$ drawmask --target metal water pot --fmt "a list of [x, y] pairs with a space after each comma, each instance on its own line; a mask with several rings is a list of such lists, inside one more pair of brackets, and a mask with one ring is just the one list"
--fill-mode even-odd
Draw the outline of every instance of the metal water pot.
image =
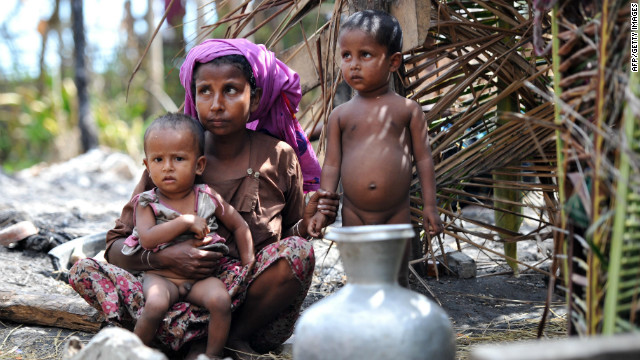
[[445, 312], [432, 301], [423, 295], [400, 286], [397, 281], [400, 266], [406, 244], [415, 235], [411, 224], [344, 227], [331, 229], [324, 238], [336, 241], [347, 277], [347, 284], [335, 293], [319, 301], [304, 311], [296, 324], [294, 335], [293, 356], [294, 360], [357, 360], [394, 359], [405, 360], [415, 359], [450, 360], [455, 359], [455, 340], [451, 324]]

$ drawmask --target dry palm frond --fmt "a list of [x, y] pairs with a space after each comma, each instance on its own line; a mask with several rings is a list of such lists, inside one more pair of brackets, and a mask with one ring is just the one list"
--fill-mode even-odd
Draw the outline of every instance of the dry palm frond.
[[[484, 328], [472, 329], [453, 329], [458, 332], [456, 342], [456, 360], [463, 360], [468, 359], [473, 347], [484, 344], [501, 343], [508, 342], [513, 343], [521, 341], [533, 340], [538, 338], [536, 328], [539, 320], [535, 319], [504, 322], [495, 322], [488, 325]], [[564, 338], [566, 335], [566, 318], [558, 317], [549, 321], [544, 337], [549, 339], [558, 338]]]
[[[437, 2], [432, 0], [431, 26], [428, 39], [423, 47], [410, 51], [405, 62], [405, 88], [407, 96], [422, 104], [432, 132], [433, 154], [438, 158], [435, 167], [442, 212], [448, 218], [454, 214], [446, 209], [452, 205], [475, 204], [497, 212], [496, 219], [513, 218], [516, 222], [524, 218], [540, 220], [541, 226], [536, 234], [521, 234], [516, 226], [484, 223], [460, 216], [461, 220], [470, 222], [484, 229], [473, 234], [492, 241], [514, 242], [541, 234], [548, 237], [549, 229], [544, 227], [552, 223], [557, 206], [554, 194], [557, 189], [553, 182], [555, 174], [555, 131], [553, 106], [539, 94], [550, 94], [549, 60], [545, 58], [537, 58], [532, 54], [533, 20], [530, 2], [522, 1], [512, 3], [464, 1]], [[525, 195], [545, 194], [546, 203], [519, 201], [507, 198], [495, 199], [492, 193], [514, 193]], [[516, 99], [516, 107], [504, 112], [499, 105], [508, 99]], [[470, 230], [451, 224], [448, 229], [454, 237]], [[412, 197], [414, 212], [419, 220], [421, 204], [418, 197]], [[529, 211], [518, 211], [522, 206], [539, 215], [532, 217]], [[416, 180], [414, 189], [419, 192]]]
[[[398, 74], [403, 94], [423, 105], [425, 116], [430, 125], [441, 209], [471, 202], [501, 212], [506, 215], [541, 220], [540, 233], [547, 237], [546, 226], [552, 223], [557, 205], [553, 194], [556, 190], [552, 180], [555, 167], [553, 108], [540, 94], [550, 94], [549, 60], [532, 54], [533, 19], [530, 1], [502, 2], [462, 1], [431, 1], [431, 25], [424, 45], [405, 52], [405, 67]], [[326, 122], [340, 78], [335, 57], [338, 30], [341, 16], [348, 8], [346, 0], [336, 0], [327, 18], [309, 31], [303, 24], [308, 17], [319, 18], [323, 3], [316, 0], [293, 1], [289, 0], [232, 1], [227, 0], [217, 3], [218, 21], [202, 28], [200, 36], [215, 33], [227, 37], [250, 36], [276, 50], [277, 55], [300, 73], [306, 100], [301, 105], [299, 118], [307, 130]], [[491, 192], [473, 195], [477, 188], [517, 190], [525, 196], [537, 193], [545, 194], [546, 203], [526, 201], [520, 204], [536, 214], [526, 211], [521, 214], [502, 205], [511, 205], [512, 200], [492, 200]], [[535, 236], [514, 230], [503, 229], [491, 224], [480, 224], [492, 240], [495, 234], [508, 234], [504, 241], [518, 241]], [[519, 107], [510, 112], [498, 111], [498, 102], [510, 97], [518, 99]], [[282, 44], [291, 32], [301, 33], [303, 41], [286, 49]], [[414, 220], [420, 223], [420, 202], [412, 200]], [[416, 177], [410, 193], [419, 199], [420, 188]], [[518, 175], [515, 181], [500, 179], [506, 172]], [[453, 233], [469, 231], [463, 228], [450, 227]], [[498, 27], [499, 22], [509, 26]]]
[[640, 175], [640, 124], [638, 120], [640, 112], [639, 99], [640, 91], [638, 87], [640, 83], [640, 77], [637, 72], [631, 72], [626, 95], [626, 104], [621, 126], [622, 145], [619, 152], [617, 168], [619, 172], [615, 197], [616, 207], [612, 228], [611, 243], [607, 273], [608, 285], [603, 313], [603, 333], [625, 332], [640, 327], [640, 308], [638, 301], [640, 293]]
[[[621, 152], [627, 153], [631, 172], [640, 171], [640, 160], [633, 156], [628, 139], [619, 133], [629, 72], [629, 1], [556, 1], [556, 17], [551, 21], [549, 8], [539, 7], [542, 2], [526, 1], [501, 2], [431, 0], [429, 32], [424, 44], [405, 53], [404, 67], [398, 74], [402, 93], [423, 105], [426, 120], [430, 125], [438, 188], [438, 204], [451, 236], [465, 239], [467, 234], [491, 241], [515, 242], [535, 238], [546, 238], [556, 229], [557, 250], [566, 245], [570, 261], [564, 263], [566, 279], [562, 285], [568, 290], [573, 332], [596, 333], [602, 320], [601, 307], [605, 292], [605, 270], [611, 265], [609, 257], [615, 190], [621, 177], [617, 168]], [[224, 28], [226, 37], [259, 35], [262, 28], [270, 29], [263, 41], [301, 74], [303, 89], [309, 99], [300, 108], [300, 117], [308, 130], [326, 122], [340, 78], [335, 59], [337, 32], [341, 16], [348, 8], [346, 1], [336, 0], [330, 13], [311, 30], [303, 26], [305, 17], [315, 16], [318, 21], [323, 3], [319, 1], [263, 0], [255, 2], [220, 2], [218, 22], [201, 29], [208, 33]], [[538, 221], [539, 227], [531, 234], [466, 217], [458, 208], [466, 204], [474, 204], [503, 214]], [[412, 220], [421, 222], [420, 188], [416, 175], [411, 188]], [[548, 32], [551, 25], [558, 26], [554, 54], [536, 56], [532, 50], [551, 42]], [[492, 192], [519, 191], [525, 199], [494, 199]], [[287, 49], [281, 45], [292, 31], [301, 33], [303, 40]], [[498, 105], [506, 99], [517, 99], [517, 108], [504, 112]], [[637, 286], [633, 285], [622, 296], [631, 291], [631, 299], [637, 299]], [[473, 229], [459, 225], [460, 221], [475, 224]], [[558, 213], [567, 214], [568, 223]], [[556, 61], [552, 72], [551, 55]], [[559, 206], [558, 198], [568, 203]], [[537, 195], [537, 201], [526, 200]], [[556, 81], [554, 94], [552, 80]]]
[[[613, 212], [617, 202], [636, 201], [628, 195], [638, 191], [627, 187], [635, 182], [628, 172], [624, 175], [620, 170], [638, 160], [632, 139], [638, 138], [636, 133], [622, 133], [625, 92], [629, 92], [629, 1], [612, 1], [584, 2], [562, 1], [558, 3], [559, 45], [555, 53], [558, 59], [560, 95], [557, 101], [559, 118], [564, 129], [562, 152], [566, 160], [559, 165], [558, 173], [566, 174], [566, 179], [558, 179], [567, 183], [567, 226], [563, 229], [566, 239], [565, 285], [568, 295], [572, 333], [595, 334], [600, 332], [604, 321], [607, 332], [628, 331], [640, 323], [634, 319], [634, 294], [638, 294], [637, 266], [631, 266], [632, 272], [623, 275], [624, 264], [632, 262], [639, 250], [631, 239], [638, 236], [640, 230], [632, 220], [628, 225], [622, 222], [621, 216], [628, 220], [627, 211], [634, 212], [632, 205]], [[605, 293], [609, 304], [607, 314], [602, 311]], [[635, 97], [627, 95], [626, 99], [633, 102]], [[613, 224], [618, 228], [618, 234], [614, 235]], [[623, 241], [621, 230], [625, 225], [625, 229]], [[627, 159], [619, 160], [622, 153]]]

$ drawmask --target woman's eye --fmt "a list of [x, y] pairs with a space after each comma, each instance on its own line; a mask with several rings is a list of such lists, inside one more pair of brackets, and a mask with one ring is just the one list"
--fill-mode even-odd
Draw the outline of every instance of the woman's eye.
[[210, 93], [210, 89], [207, 87], [203, 87], [198, 90], [198, 94], [205, 95], [209, 94]]
[[225, 90], [227, 94], [233, 95], [237, 94], [239, 91], [234, 87], [227, 87]]

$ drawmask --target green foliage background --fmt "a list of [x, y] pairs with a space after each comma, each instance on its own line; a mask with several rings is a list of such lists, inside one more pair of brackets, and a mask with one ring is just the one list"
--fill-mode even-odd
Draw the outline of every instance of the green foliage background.
[[[54, 77], [47, 75], [42, 93], [37, 90], [36, 79], [25, 77], [2, 84], [3, 91], [0, 95], [0, 161], [3, 171], [10, 173], [29, 167], [40, 162], [58, 161], [77, 154], [78, 149], [76, 88], [72, 76], [67, 75]], [[101, 145], [134, 155], [139, 152], [141, 136], [145, 120], [149, 115], [145, 113], [147, 93], [139, 86], [133, 86], [128, 100], [125, 98], [126, 80], [130, 76], [113, 65], [103, 74], [92, 74], [90, 84], [91, 113], [99, 130], [99, 140]]]
[[[73, 79], [72, 64], [63, 62], [59, 69], [48, 69], [40, 91], [37, 78], [14, 72], [11, 80], [0, 78], [0, 165], [3, 172], [12, 173], [41, 162], [52, 162], [65, 160], [80, 153], [79, 144], [76, 91]], [[91, 114], [98, 128], [100, 145], [129, 154], [136, 159], [140, 159], [142, 149], [141, 140], [146, 125], [158, 114], [151, 114], [147, 109], [150, 93], [144, 89], [147, 76], [144, 66], [134, 76], [127, 95], [127, 84], [138, 60], [124, 55], [131, 51], [122, 44], [118, 54], [103, 73], [90, 73], [89, 86], [91, 105]], [[164, 90], [178, 107], [182, 104], [184, 93], [178, 78], [179, 70], [184, 54], [185, 41], [180, 41], [179, 49], [164, 45]], [[310, 35], [323, 24], [328, 17], [317, 12], [311, 12], [302, 22], [306, 32]], [[265, 43], [273, 33], [276, 21], [262, 27], [253, 36], [253, 42]], [[291, 31], [277, 45], [285, 48], [302, 41], [301, 31]], [[223, 38], [228, 28], [224, 24], [207, 36], [213, 38]], [[182, 27], [177, 27], [166, 31], [182, 32]], [[196, 44], [187, 43], [187, 49]]]

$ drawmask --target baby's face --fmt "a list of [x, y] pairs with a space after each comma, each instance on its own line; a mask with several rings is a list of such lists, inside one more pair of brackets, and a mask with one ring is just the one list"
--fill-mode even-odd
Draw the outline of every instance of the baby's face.
[[199, 170], [199, 157], [196, 150], [195, 140], [190, 132], [173, 129], [157, 129], [148, 134], [145, 146], [145, 158], [143, 161], [150, 175], [153, 182], [163, 193], [167, 194], [178, 193], [192, 189], [195, 179], [196, 174]]
[[338, 41], [341, 57], [341, 69], [343, 77], [348, 84], [361, 95], [366, 95], [377, 90], [383, 89], [387, 90], [390, 77], [391, 67], [390, 57], [387, 54], [387, 47], [378, 43], [372, 35], [364, 31], [357, 29], [346, 29], [341, 32]]

